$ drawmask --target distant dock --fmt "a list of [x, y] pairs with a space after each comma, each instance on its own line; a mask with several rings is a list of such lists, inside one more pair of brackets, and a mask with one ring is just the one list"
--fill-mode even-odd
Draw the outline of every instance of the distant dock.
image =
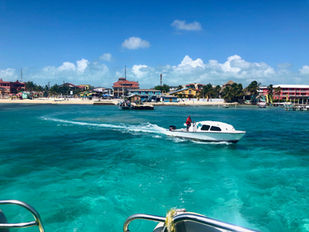
[[303, 104], [287, 104], [289, 105], [284, 105], [285, 110], [288, 111], [309, 111], [309, 105], [305, 104], [307, 105]]

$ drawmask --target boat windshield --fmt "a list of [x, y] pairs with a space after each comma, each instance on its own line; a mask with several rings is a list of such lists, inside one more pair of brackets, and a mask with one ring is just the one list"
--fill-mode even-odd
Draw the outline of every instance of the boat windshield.
[[212, 126], [210, 129], [210, 131], [221, 131], [221, 128], [216, 126]]
[[201, 128], [201, 130], [208, 131], [210, 127], [209, 125], [203, 125]]

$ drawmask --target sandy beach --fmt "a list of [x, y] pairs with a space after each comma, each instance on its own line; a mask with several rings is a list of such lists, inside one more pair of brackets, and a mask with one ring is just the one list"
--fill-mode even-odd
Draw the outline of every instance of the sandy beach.
[[[69, 98], [65, 99], [57, 98], [39, 98], [37, 99], [21, 99], [23, 100], [17, 99], [0, 99], [0, 104], [65, 104], [72, 104], [91, 105], [98, 100], [92, 100], [76, 98]], [[118, 100], [117, 102], [114, 100], [104, 100], [100, 101], [100, 102], [108, 104], [117, 104]]]
[[[21, 99], [23, 100], [17, 99], [0, 99], [0, 104], [64, 104], [62, 105], [70, 104], [91, 105], [93, 104], [98, 105], [116, 105], [119, 103], [120, 99], [113, 99], [107, 100], [109, 99], [99, 100], [95, 99], [95, 100], [82, 99], [78, 98], [69, 98], [65, 99], [57, 98], [40, 98], [36, 99]], [[209, 106], [226, 105], [237, 105], [238, 103], [213, 102], [212, 102], [192, 100], [190, 101], [168, 102], [158, 102], [144, 103], [146, 104], [150, 104], [158, 106], [180, 106], [201, 105]]]

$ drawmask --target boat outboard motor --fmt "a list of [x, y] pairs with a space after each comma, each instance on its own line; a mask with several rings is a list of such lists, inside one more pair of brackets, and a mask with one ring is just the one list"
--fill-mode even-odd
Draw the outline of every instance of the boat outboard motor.
[[[4, 214], [1, 210], [0, 208], [0, 224], [4, 224], [8, 223], [6, 218]], [[7, 229], [1, 229], [0, 227], [0, 232], [9, 232], [9, 230]]]
[[169, 127], [170, 132], [171, 131], [176, 130], [176, 126], [172, 125], [170, 126]]

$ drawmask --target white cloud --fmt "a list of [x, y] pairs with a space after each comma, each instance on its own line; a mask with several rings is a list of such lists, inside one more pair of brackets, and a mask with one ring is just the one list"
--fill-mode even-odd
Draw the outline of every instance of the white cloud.
[[63, 62], [63, 64], [57, 68], [59, 71], [74, 71], [76, 69], [75, 64], [74, 64], [70, 62]]
[[[250, 62], [237, 55], [228, 56], [224, 61], [212, 60], [204, 60], [201, 58], [193, 58], [186, 54], [177, 65], [167, 64], [159, 67], [155, 67], [144, 64], [136, 64], [127, 69], [127, 78], [130, 80], [135, 80], [139, 81], [141, 88], [145, 88], [152, 87], [160, 83], [160, 74], [163, 73], [163, 83], [176, 86], [192, 82], [197, 82], [205, 84], [209, 83], [216, 84], [222, 84], [229, 80], [233, 80], [246, 86], [251, 80], [256, 80], [264, 85], [273, 84], [302, 84], [308, 82], [309, 72], [309, 65], [305, 65], [295, 72], [289, 64], [282, 64], [274, 68], [264, 62]], [[26, 66], [23, 70], [24, 76], [23, 81], [33, 81], [36, 83], [46, 85], [49, 81], [51, 84], [69, 82], [76, 84], [83, 84], [87, 83], [97, 86], [111, 87], [113, 83], [121, 76], [123, 76], [123, 71], [120, 67], [112, 70], [105, 64], [99, 61], [92, 62], [84, 58], [75, 61], [68, 61], [64, 62], [58, 66], [48, 66], [38, 69], [28, 69]], [[19, 71], [12, 68], [0, 69], [0, 76], [3, 80], [16, 81], [19, 77]]]
[[304, 65], [304, 67], [303, 65], [301, 69], [299, 69], [300, 74], [305, 75], [309, 74], [309, 65]]
[[172, 24], [170, 25], [172, 26], [179, 30], [192, 31], [198, 31], [202, 30], [202, 27], [200, 23], [196, 21], [195, 21], [191, 23], [186, 23], [186, 21], [184, 20], [174, 20]]
[[141, 78], [146, 76], [148, 72], [147, 68], [149, 67], [146, 65], [133, 65], [132, 69], [132, 73], [138, 78]]
[[80, 59], [82, 60], [79, 60], [76, 62], [77, 64], [76, 68], [79, 73], [83, 73], [86, 69], [88, 67], [89, 61], [85, 59]]
[[112, 57], [112, 54], [108, 53], [105, 53], [101, 55], [100, 58], [102, 60], [107, 61], [111, 61]]
[[65, 72], [76, 71], [79, 73], [83, 73], [86, 69], [88, 67], [89, 61], [83, 58], [77, 61], [76, 62], [76, 66], [74, 63], [70, 62], [63, 62], [61, 66], [57, 67], [55, 71], [55, 67], [51, 66], [44, 67], [43, 70], [46, 71], [51, 71], [55, 72], [56, 71]]
[[138, 49], [141, 48], [147, 48], [151, 45], [150, 44], [149, 42], [138, 37], [131, 37], [127, 39], [122, 43], [122, 47], [132, 50]]
[[205, 66], [205, 65], [202, 59], [198, 58], [195, 60], [194, 60], [190, 57], [187, 55], [183, 58], [182, 62], [177, 66], [180, 68], [190, 68], [188, 69], [195, 68], [204, 68]]
[[[109, 81], [110, 76], [109, 69], [107, 65], [97, 62], [90, 62], [86, 59], [82, 58], [82, 59], [76, 61], [76, 65], [72, 62], [65, 62], [61, 65], [57, 67], [55, 66], [47, 66], [36, 72], [31, 75], [31, 79], [38, 83], [45, 82], [43, 83], [49, 82], [54, 83], [71, 82], [75, 84], [83, 84], [87, 83], [95, 85], [103, 85], [110, 86], [110, 79]], [[44, 80], [41, 79], [43, 76]]]
[[0, 79], [7, 80], [11, 81], [16, 80], [17, 76], [16, 70], [12, 68], [8, 68], [0, 70]]
[[163, 82], [170, 85], [177, 85], [192, 82], [222, 84], [231, 79], [243, 83], [247, 83], [252, 80], [256, 80], [260, 82], [273, 82], [277, 72], [270, 66], [263, 62], [250, 62], [246, 61], [237, 55], [230, 56], [222, 63], [216, 60], [209, 60], [208, 62], [204, 62], [201, 58], [192, 59], [190, 56], [186, 55], [179, 64], [174, 66], [170, 65], [166, 65], [162, 67], [154, 68], [148, 66], [138, 65], [133, 66], [131, 75], [134, 78], [139, 80], [141, 85], [152, 86], [159, 84], [159, 79], [160, 73], [163, 73]]

